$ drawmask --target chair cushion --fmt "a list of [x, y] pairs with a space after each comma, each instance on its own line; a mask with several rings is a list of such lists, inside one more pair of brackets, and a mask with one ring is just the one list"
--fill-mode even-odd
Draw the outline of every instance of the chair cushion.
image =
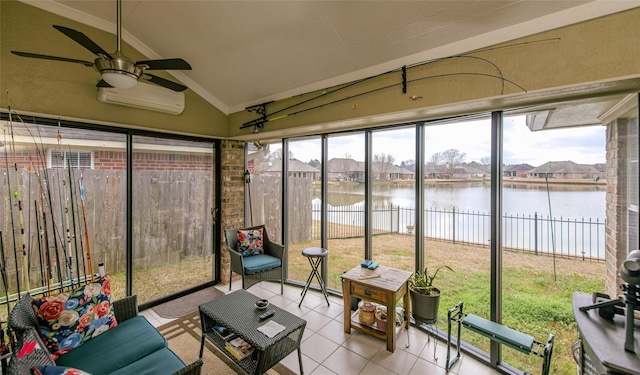
[[110, 277], [106, 276], [95, 282], [86, 284], [69, 292], [62, 292], [52, 296], [46, 296], [32, 300], [32, 305], [35, 312], [39, 330], [45, 344], [52, 354], [54, 360], [59, 356], [78, 347], [84, 343], [118, 325], [111, 302]]
[[56, 365], [74, 367], [91, 373], [95, 375], [108, 374], [133, 363], [150, 354], [167, 347], [167, 341], [143, 316], [139, 315], [120, 323], [118, 327], [96, 337], [77, 348], [59, 357], [56, 361]]
[[110, 373], [110, 375], [132, 375], [130, 374], [141, 375], [172, 374], [184, 368], [185, 366], [184, 362], [168, 348], [163, 348], [151, 354], [116, 371]]
[[258, 229], [246, 230], [237, 230], [238, 246], [238, 251], [244, 256], [264, 254], [263, 241], [263, 227]]
[[260, 254], [255, 256], [243, 257], [243, 263], [245, 271], [245, 274], [251, 274], [268, 270], [282, 266], [281, 260], [275, 257], [265, 254]]

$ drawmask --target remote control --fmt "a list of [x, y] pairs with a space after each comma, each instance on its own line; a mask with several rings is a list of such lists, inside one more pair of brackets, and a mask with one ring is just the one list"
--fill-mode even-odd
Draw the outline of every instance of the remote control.
[[274, 310], [270, 310], [260, 315], [259, 318], [260, 321], [267, 319], [274, 315]]

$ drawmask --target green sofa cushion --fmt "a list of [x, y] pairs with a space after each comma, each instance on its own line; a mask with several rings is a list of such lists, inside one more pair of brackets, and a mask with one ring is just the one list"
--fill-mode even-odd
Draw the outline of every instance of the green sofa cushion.
[[168, 346], [166, 339], [143, 317], [139, 315], [118, 324], [118, 326], [86, 342], [82, 345], [59, 357], [56, 361], [57, 365], [77, 368], [95, 375], [109, 374], [134, 362], [152, 353]]
[[252, 274], [276, 268], [281, 266], [281, 260], [275, 257], [265, 254], [258, 254], [260, 255], [255, 255], [243, 257], [243, 263], [245, 271], [245, 274]]
[[166, 347], [147, 356], [116, 371], [111, 373], [113, 375], [147, 375], [168, 374], [172, 374], [185, 367], [184, 362]]

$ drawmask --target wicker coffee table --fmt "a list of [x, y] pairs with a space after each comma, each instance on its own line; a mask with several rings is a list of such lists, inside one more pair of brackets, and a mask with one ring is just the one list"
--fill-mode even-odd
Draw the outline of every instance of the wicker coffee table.
[[[297, 350], [301, 375], [303, 373], [302, 360], [300, 345], [304, 330], [306, 326], [306, 321], [270, 304], [267, 310], [272, 310], [276, 313], [269, 319], [261, 321], [257, 318], [266, 310], [258, 310], [254, 304], [258, 297], [244, 290], [239, 290], [199, 306], [200, 315], [202, 326], [202, 335], [200, 353], [202, 359], [205, 338], [212, 342], [217, 348], [249, 374], [263, 374], [295, 350]], [[252, 354], [242, 360], [238, 360], [225, 349], [226, 341], [212, 329], [217, 325], [223, 325], [250, 344], [254, 349]], [[286, 328], [271, 339], [256, 329], [272, 319]]]

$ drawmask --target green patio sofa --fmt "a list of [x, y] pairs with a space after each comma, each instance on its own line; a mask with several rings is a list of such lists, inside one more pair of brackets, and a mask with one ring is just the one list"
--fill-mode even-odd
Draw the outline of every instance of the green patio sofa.
[[[10, 314], [9, 325], [16, 335], [16, 349], [9, 362], [8, 374], [29, 374], [33, 366], [61, 366], [75, 368], [94, 375], [109, 374], [117, 375], [132, 374], [142, 375], [149, 374], [159, 375], [163, 374], [184, 375], [201, 374], [202, 359], [187, 365], [174, 353], [169, 349], [167, 341], [149, 321], [138, 313], [136, 295], [113, 302], [114, 313], [118, 322], [117, 326], [89, 340], [53, 361], [39, 334], [35, 314], [31, 306], [31, 297], [26, 295], [15, 305]], [[35, 348], [25, 352], [23, 348], [34, 342], [38, 343]]]

